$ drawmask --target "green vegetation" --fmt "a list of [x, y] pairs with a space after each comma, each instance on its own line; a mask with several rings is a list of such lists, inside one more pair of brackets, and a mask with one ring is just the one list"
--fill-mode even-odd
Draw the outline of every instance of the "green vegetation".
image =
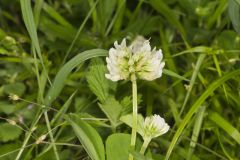
[[[159, 160], [163, 159], [178, 160], [236, 160], [240, 159], [240, 30], [240, 0], [215, 0], [211, 1], [203, 0], [138, 0], [133, 1], [121, 0], [63, 0], [59, 1], [49, 0], [0, 0], [0, 160], [85, 160], [89, 159], [98, 160], [127, 160], [130, 152], [136, 160]], [[162, 77], [153, 81], [137, 80], [137, 94], [132, 98], [132, 86], [131, 81], [124, 81], [112, 82], [104, 77], [108, 72], [105, 60], [109, 50], [115, 41], [121, 42], [124, 37], [129, 45], [139, 34], [150, 40], [152, 48], [162, 49], [165, 65]], [[144, 155], [140, 151], [143, 141], [141, 135], [137, 135], [135, 151], [130, 147], [131, 135], [131, 119], [123, 120], [125, 116], [132, 113], [132, 99], [138, 103], [138, 112], [145, 117], [155, 114], [161, 115], [170, 126], [170, 130], [163, 135], [152, 139]]]

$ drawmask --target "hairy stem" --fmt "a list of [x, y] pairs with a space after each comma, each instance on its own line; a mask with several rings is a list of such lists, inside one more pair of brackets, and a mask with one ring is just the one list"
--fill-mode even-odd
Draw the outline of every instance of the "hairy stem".
[[150, 143], [151, 139], [147, 138], [148, 139], [144, 139], [144, 142], [141, 148], [140, 153], [144, 155], [145, 152], [147, 148], [149, 143]]
[[[137, 129], [137, 113], [138, 115], [137, 106], [137, 83], [135, 77], [135, 75], [132, 79], [132, 96], [133, 112], [133, 122], [132, 127], [131, 142], [131, 149], [134, 150], [135, 148], [136, 139]], [[129, 160], [133, 160], [133, 157], [130, 153], [129, 158]]]

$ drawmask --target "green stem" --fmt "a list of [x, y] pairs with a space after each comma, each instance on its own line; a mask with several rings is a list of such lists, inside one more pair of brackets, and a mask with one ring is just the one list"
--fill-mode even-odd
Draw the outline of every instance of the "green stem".
[[149, 138], [145, 139], [140, 151], [140, 153], [144, 155], [145, 152], [147, 147], [148, 147], [148, 143], [149, 144], [151, 140], [152, 139]]
[[45, 110], [44, 113], [44, 115], [47, 126], [51, 141], [52, 145], [53, 143], [53, 148], [56, 159], [56, 160], [60, 160], [57, 150], [54, 139], [52, 131], [49, 120], [47, 112], [47, 110]]
[[[132, 76], [132, 96], [133, 112], [133, 123], [132, 128], [131, 143], [131, 149], [134, 150], [135, 148], [136, 139], [137, 129], [137, 116], [138, 112], [137, 107], [137, 84], [135, 76], [136, 75]], [[133, 157], [130, 153], [129, 158], [129, 160], [133, 160]]]
[[22, 146], [21, 147], [21, 148], [16, 157], [15, 160], [19, 160], [28, 142], [31, 136], [32, 132], [33, 132], [35, 127], [36, 127], [36, 125], [41, 117], [42, 116], [42, 112], [39, 112], [42, 110], [39, 110], [37, 114], [38, 115], [36, 119], [34, 120], [33, 121], [32, 125], [29, 131], [28, 133], [27, 131], [27, 133]]

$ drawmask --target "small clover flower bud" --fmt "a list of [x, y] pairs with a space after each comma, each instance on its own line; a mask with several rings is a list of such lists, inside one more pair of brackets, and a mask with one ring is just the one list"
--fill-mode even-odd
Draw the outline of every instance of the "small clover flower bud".
[[9, 119], [7, 119], [7, 122], [12, 125], [16, 125], [16, 121]]
[[135, 41], [129, 46], [126, 45], [126, 41], [124, 38], [120, 45], [116, 42], [114, 44], [115, 48], [111, 48], [109, 51], [109, 57], [106, 58], [107, 63], [107, 67], [109, 72], [110, 73], [105, 75], [106, 77], [107, 78], [113, 81], [124, 80], [131, 79], [132, 77], [150, 81], [160, 77], [162, 76], [162, 71], [165, 64], [162, 60], [163, 55], [161, 49], [156, 51], [155, 47], [152, 51], [149, 40], [146, 40], [142, 37], [137, 37]]
[[46, 135], [43, 135], [41, 136], [37, 139], [35, 143], [38, 144], [42, 143], [46, 138]]
[[151, 139], [157, 137], [166, 133], [169, 129], [170, 128], [168, 124], [164, 122], [166, 121], [158, 115], [155, 114], [155, 115], [148, 117], [145, 118], [143, 126], [143, 139]]
[[10, 96], [9, 94], [9, 99], [15, 101], [19, 100], [20, 99], [18, 95], [12, 94]]

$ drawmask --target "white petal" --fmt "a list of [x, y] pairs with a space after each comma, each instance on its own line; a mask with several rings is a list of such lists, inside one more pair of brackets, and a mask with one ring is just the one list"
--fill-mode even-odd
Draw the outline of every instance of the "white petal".
[[126, 39], [124, 38], [121, 43], [121, 47], [125, 48], [126, 46]]

